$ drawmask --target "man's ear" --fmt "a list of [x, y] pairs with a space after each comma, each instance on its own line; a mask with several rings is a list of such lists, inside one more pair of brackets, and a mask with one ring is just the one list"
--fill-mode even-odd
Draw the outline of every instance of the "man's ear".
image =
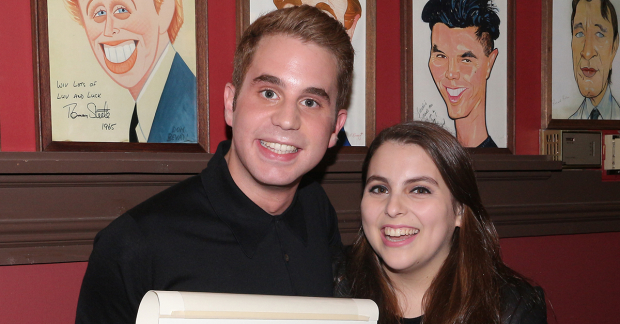
[[161, 4], [158, 16], [159, 34], [167, 33], [176, 9], [176, 0], [164, 0]]
[[486, 79], [490, 78], [491, 72], [495, 62], [498, 55], [498, 49], [496, 48], [490, 53], [487, 68], [487, 72]]
[[347, 110], [343, 109], [340, 109], [337, 114], [337, 115], [334, 132], [330, 135], [330, 139], [329, 141], [328, 148], [330, 148], [337, 144], [338, 139], [338, 135], [341, 129], [343, 128], [346, 121], [347, 115]]
[[351, 26], [347, 31], [347, 34], [350, 36], [351, 41], [354, 35], [355, 30], [357, 23], [361, 16], [359, 14], [357, 15], [356, 15]]
[[235, 88], [231, 83], [227, 83], [225, 87], [224, 97], [225, 109], [225, 120], [227, 124], [227, 125], [232, 127], [233, 120], [234, 104]]

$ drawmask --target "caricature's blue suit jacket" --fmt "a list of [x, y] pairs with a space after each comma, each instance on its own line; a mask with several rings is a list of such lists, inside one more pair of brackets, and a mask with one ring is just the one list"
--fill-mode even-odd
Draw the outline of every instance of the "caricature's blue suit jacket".
[[148, 139], [148, 143], [197, 143], [197, 92], [196, 77], [185, 63], [178, 53], [176, 53], [166, 82], [159, 102]]

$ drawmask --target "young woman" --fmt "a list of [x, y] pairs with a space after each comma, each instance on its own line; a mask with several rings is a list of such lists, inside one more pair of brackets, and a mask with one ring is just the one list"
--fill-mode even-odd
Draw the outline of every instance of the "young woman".
[[504, 323], [546, 323], [546, 310], [542, 289], [533, 287], [521, 276], [503, 263], [497, 233], [481, 201], [472, 165], [468, 154], [452, 135], [436, 124], [424, 122], [411, 122], [391, 127], [381, 132], [371, 145], [363, 166], [364, 191], [361, 206], [363, 228], [353, 246], [346, 271], [338, 285], [337, 294], [374, 300], [379, 306], [381, 323], [474, 323], [479, 324]]

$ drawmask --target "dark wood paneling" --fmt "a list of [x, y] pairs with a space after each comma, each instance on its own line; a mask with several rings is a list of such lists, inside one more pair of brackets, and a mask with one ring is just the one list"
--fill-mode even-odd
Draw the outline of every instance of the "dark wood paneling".
[[[95, 234], [122, 213], [156, 193], [202, 170], [210, 159], [211, 154], [131, 153], [4, 153], [0, 154], [0, 265], [80, 261], [87, 260]], [[602, 182], [600, 172], [595, 170], [562, 170], [560, 162], [551, 162], [540, 156], [474, 155], [474, 163], [481, 192], [486, 205], [502, 237], [532, 236], [620, 231], [620, 182]], [[345, 243], [350, 244], [360, 228], [361, 166], [364, 154], [341, 154], [336, 157], [328, 157], [312, 174], [324, 187], [338, 213], [341, 233]]]

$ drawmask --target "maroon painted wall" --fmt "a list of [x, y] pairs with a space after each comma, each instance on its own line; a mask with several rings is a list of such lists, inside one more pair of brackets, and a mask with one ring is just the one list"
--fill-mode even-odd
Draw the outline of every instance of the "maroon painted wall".
[[[616, 275], [620, 267], [620, 233], [502, 239], [503, 254], [508, 264], [536, 281], [545, 288], [556, 314], [558, 322], [564, 324], [617, 322], [615, 309], [618, 305], [616, 294], [620, 291], [620, 276]], [[5, 45], [0, 54], [0, 143], [3, 151], [36, 151], [32, 66], [32, 48], [29, 1], [12, 2], [11, 10], [0, 11], [0, 43]], [[3, 310], [0, 323], [72, 323], [81, 279], [86, 266], [85, 262], [75, 263], [0, 267], [0, 304]], [[516, 46], [517, 50], [516, 97], [516, 154], [538, 154], [538, 130], [540, 126], [540, 70], [541, 0], [518, 0], [517, 7]], [[230, 80], [235, 42], [235, 1], [208, 0], [209, 16], [209, 84], [211, 151], [215, 150], [216, 144], [227, 136], [223, 117], [223, 87]], [[377, 131], [400, 121], [400, 70], [399, 0], [377, 0]]]

